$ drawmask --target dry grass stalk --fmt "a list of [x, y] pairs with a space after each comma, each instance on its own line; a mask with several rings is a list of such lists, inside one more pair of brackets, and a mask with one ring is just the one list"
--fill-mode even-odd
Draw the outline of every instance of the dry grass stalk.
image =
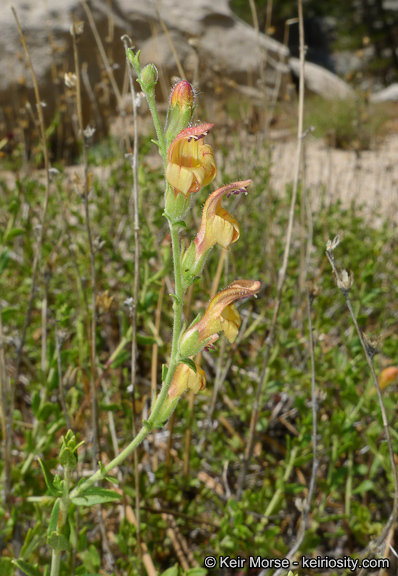
[[10, 412], [10, 406], [11, 394], [5, 360], [3, 332], [2, 317], [2, 309], [0, 304], [0, 409], [2, 432], [3, 455], [4, 469], [4, 503], [7, 508], [10, 506], [9, 495], [11, 487], [11, 480], [10, 476], [11, 468], [11, 442], [12, 420]]
[[76, 97], [78, 117], [79, 135], [81, 139], [84, 171], [83, 193], [86, 231], [89, 246], [91, 281], [91, 288], [92, 296], [91, 301], [92, 307], [91, 330], [89, 335], [90, 343], [90, 387], [93, 441], [92, 460], [93, 471], [97, 470], [98, 433], [98, 424], [97, 403], [95, 379], [96, 379], [96, 297], [96, 279], [95, 256], [91, 228], [89, 211], [88, 198], [90, 190], [90, 176], [88, 170], [88, 162], [86, 142], [83, 123], [79, 57], [77, 48], [76, 27], [74, 18], [72, 16], [72, 25], [71, 30], [73, 45], [74, 60], [76, 80]]
[[[326, 250], [326, 254], [330, 263], [337, 285], [344, 297], [345, 301], [365, 355], [377, 394], [388, 449], [394, 488], [393, 505], [393, 509], [389, 519], [378, 538], [370, 543], [363, 554], [363, 557], [372, 555], [373, 553], [380, 554], [382, 551], [392, 527], [396, 526], [398, 518], [398, 477], [390, 430], [385, 408], [380, 387], [373, 363], [373, 358], [377, 351], [374, 344], [370, 340], [366, 338], [359, 327], [353, 307], [349, 296], [349, 292], [354, 281], [353, 274], [349, 274], [344, 270], [339, 272], [336, 268], [333, 251], [341, 241], [340, 233], [333, 241], [328, 241]], [[364, 575], [364, 568], [362, 568], [358, 576]]]
[[296, 154], [296, 165], [294, 181], [290, 206], [288, 224], [286, 234], [286, 240], [282, 266], [280, 272], [277, 290], [277, 294], [270, 331], [265, 345], [264, 362], [259, 382], [256, 392], [250, 424], [249, 433], [246, 448], [238, 482], [237, 497], [239, 500], [242, 495], [248, 466], [252, 453], [255, 431], [261, 408], [261, 398], [268, 376], [268, 366], [271, 350], [274, 344], [277, 321], [282, 298], [282, 293], [286, 277], [292, 237], [294, 218], [294, 211], [296, 202], [300, 173], [302, 150], [304, 99], [304, 59], [305, 55], [303, 26], [300, 26], [300, 79], [299, 92], [298, 115], [297, 149]]
[[[308, 322], [311, 365], [311, 393], [312, 415], [312, 440], [313, 460], [311, 477], [306, 500], [304, 501], [299, 529], [294, 543], [286, 555], [290, 561], [299, 550], [309, 526], [309, 514], [315, 486], [316, 475], [318, 467], [317, 450], [317, 403], [316, 392], [315, 369], [315, 364], [314, 343], [312, 321], [312, 304], [318, 290], [310, 283], [307, 290], [308, 312]], [[283, 570], [279, 569], [272, 576], [281, 576]], [[299, 9], [301, 12], [301, 0], [299, 2]], [[302, 18], [299, 20], [302, 22]]]
[[[38, 236], [32, 269], [32, 273], [31, 288], [29, 297], [27, 310], [20, 340], [17, 350], [17, 357], [15, 375], [15, 383], [18, 384], [20, 372], [22, 353], [26, 337], [27, 330], [30, 323], [34, 298], [36, 290], [40, 262], [41, 260], [41, 252], [45, 231], [46, 219], [49, 201], [50, 189], [50, 165], [47, 147], [47, 143], [42, 105], [38, 85], [26, 41], [14, 7], [11, 7], [16, 23], [26, 59], [30, 72], [34, 89], [38, 119], [42, 149], [46, 174], [45, 187], [45, 192], [41, 217], [41, 223], [38, 229]], [[12, 418], [15, 399], [15, 393], [16, 385], [12, 389], [10, 411], [11, 425], [10, 430], [12, 430]]]
[[[131, 313], [132, 329], [132, 333], [131, 352], [132, 356], [131, 371], [131, 391], [133, 412], [132, 423], [132, 429], [133, 439], [137, 434], [137, 421], [135, 408], [136, 390], [137, 362], [138, 353], [137, 344], [137, 329], [139, 288], [140, 280], [140, 230], [138, 196], [138, 120], [136, 95], [134, 85], [134, 80], [130, 64], [126, 61], [129, 79], [131, 94], [133, 113], [133, 129], [134, 131], [133, 154], [126, 154], [130, 162], [133, 174], [133, 186], [129, 204], [130, 212], [130, 219], [133, 225], [134, 233], [134, 275], [133, 298]], [[134, 460], [134, 474], [136, 494], [137, 543], [139, 552], [139, 570], [142, 574], [142, 555], [140, 521], [140, 495], [138, 461], [138, 453], [135, 449], [133, 456]], [[125, 34], [121, 39], [124, 45], [125, 53], [130, 47], [131, 41]]]
[[174, 57], [179, 73], [181, 79], [185, 79], [185, 74], [180, 60], [178, 54], [168, 30], [166, 25], [161, 17], [159, 8], [162, 0], [157, 1], [156, 8], [155, 8], [158, 19], [165, 34], [168, 41]]

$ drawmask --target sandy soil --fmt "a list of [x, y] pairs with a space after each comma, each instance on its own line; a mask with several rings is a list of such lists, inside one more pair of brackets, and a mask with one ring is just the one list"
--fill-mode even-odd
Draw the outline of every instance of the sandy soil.
[[[354, 201], [358, 206], [364, 203], [364, 208], [382, 216], [392, 215], [396, 216], [398, 204], [398, 135], [389, 136], [375, 151], [364, 151], [359, 153], [330, 149], [323, 141], [315, 139], [310, 135], [305, 138], [304, 148], [305, 168], [305, 179], [306, 187], [311, 191], [314, 209], [318, 208], [322, 201], [328, 204], [340, 198], [346, 206]], [[280, 189], [293, 180], [295, 168], [296, 144], [293, 140], [274, 144], [272, 157], [273, 161], [271, 181], [276, 190]]]

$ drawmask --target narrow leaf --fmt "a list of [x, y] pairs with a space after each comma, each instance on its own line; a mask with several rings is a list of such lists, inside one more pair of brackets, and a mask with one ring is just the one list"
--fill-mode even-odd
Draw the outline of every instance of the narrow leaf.
[[48, 535], [51, 535], [51, 533], [56, 531], [57, 530], [59, 514], [60, 506], [60, 501], [61, 500], [57, 499], [52, 510], [49, 524], [48, 529]]
[[32, 566], [23, 560], [19, 559], [17, 560], [12, 560], [12, 563], [28, 576], [41, 576], [40, 572], [36, 566]]
[[83, 494], [72, 499], [73, 503], [78, 506], [91, 506], [119, 500], [123, 497], [121, 495], [111, 490], [102, 488], [92, 487], [94, 488], [89, 488], [83, 492]]
[[197, 371], [197, 370], [195, 362], [189, 358], [184, 358], [180, 360], [179, 359], [178, 364], [184, 363], [185, 364], [193, 370], [196, 375]]
[[55, 486], [54, 485], [54, 478], [53, 474], [49, 471], [45, 463], [39, 458], [38, 460], [42, 470], [47, 487], [51, 495], [57, 497], [61, 495], [61, 491], [57, 490]]

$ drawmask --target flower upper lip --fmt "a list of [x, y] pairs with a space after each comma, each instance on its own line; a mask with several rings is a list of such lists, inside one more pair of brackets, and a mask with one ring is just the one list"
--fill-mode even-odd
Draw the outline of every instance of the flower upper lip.
[[227, 249], [231, 243], [235, 242], [239, 239], [240, 233], [239, 224], [221, 205], [224, 195], [238, 194], [243, 192], [247, 193], [246, 188], [251, 184], [252, 180], [246, 180], [231, 183], [213, 192], [208, 198], [203, 208], [201, 225], [195, 241], [197, 253], [199, 257], [209, 248], [217, 243]]
[[260, 281], [250, 280], [236, 280], [229, 285], [226, 289], [221, 291], [211, 300], [205, 313], [202, 318], [182, 335], [180, 346], [183, 354], [185, 353], [185, 348], [191, 348], [189, 343], [197, 331], [197, 341], [194, 345], [195, 351], [191, 353], [196, 353], [196, 348], [202, 349], [204, 345], [213, 344], [218, 337], [218, 332], [223, 331], [230, 342], [234, 342], [238, 333], [241, 322], [241, 318], [234, 302], [239, 299], [254, 296], [260, 291], [261, 285]]

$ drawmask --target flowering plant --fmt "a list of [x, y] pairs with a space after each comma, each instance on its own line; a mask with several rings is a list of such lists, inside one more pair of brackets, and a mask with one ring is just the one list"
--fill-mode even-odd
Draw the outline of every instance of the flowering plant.
[[252, 180], [233, 182], [214, 191], [205, 201], [200, 228], [185, 254], [178, 236], [181, 227], [186, 228], [185, 218], [191, 203], [191, 197], [213, 181], [217, 172], [213, 149], [205, 140], [214, 124], [208, 123], [191, 126], [195, 106], [196, 92], [188, 81], [182, 79], [173, 88], [170, 99], [166, 125], [162, 127], [158, 116], [155, 99], [155, 87], [158, 77], [156, 68], [152, 63], [141, 69], [139, 54], [127, 49], [127, 58], [134, 68], [140, 85], [149, 105], [157, 134], [157, 145], [164, 164], [165, 176], [165, 215], [170, 229], [174, 274], [173, 311], [174, 319], [169, 366], [163, 366], [161, 390], [154, 396], [149, 419], [143, 421], [141, 429], [126, 448], [105, 466], [101, 464], [97, 471], [71, 489], [71, 478], [77, 464], [77, 450], [79, 445], [70, 430], [63, 439], [59, 462], [64, 469], [64, 481], [54, 479], [42, 462], [43, 471], [50, 491], [56, 499], [52, 515], [48, 542], [53, 550], [51, 576], [59, 576], [61, 554], [68, 547], [64, 533], [70, 505], [87, 506], [112, 501], [121, 497], [118, 493], [96, 486], [99, 481], [109, 478], [109, 473], [132, 453], [153, 428], [162, 427], [175, 409], [186, 390], [191, 389], [197, 394], [205, 387], [206, 379], [204, 371], [194, 357], [205, 348], [212, 346], [223, 331], [230, 342], [235, 342], [241, 323], [241, 318], [235, 303], [240, 299], [257, 295], [260, 289], [260, 282], [253, 280], [237, 280], [214, 296], [203, 315], [186, 328], [183, 319], [184, 293], [197, 276], [201, 274], [207, 256], [217, 243], [226, 249], [240, 238], [239, 222], [222, 206], [223, 198], [242, 193], [247, 194], [247, 189]]

